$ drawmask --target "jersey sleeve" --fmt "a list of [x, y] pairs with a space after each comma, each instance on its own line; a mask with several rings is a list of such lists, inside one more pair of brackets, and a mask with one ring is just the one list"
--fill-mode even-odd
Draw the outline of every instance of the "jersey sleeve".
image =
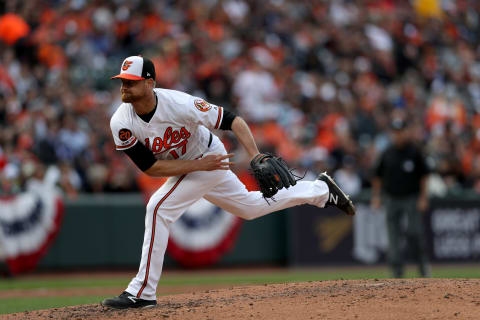
[[110, 121], [110, 125], [115, 145], [117, 150], [124, 151], [134, 146], [138, 142], [137, 138], [133, 135], [132, 131], [129, 127], [125, 122], [120, 120], [114, 116]]
[[209, 129], [219, 129], [224, 115], [224, 110], [222, 107], [214, 105], [209, 103], [203, 99], [197, 97], [191, 96], [187, 104], [187, 108], [188, 118], [189, 122], [199, 125], [203, 125]]

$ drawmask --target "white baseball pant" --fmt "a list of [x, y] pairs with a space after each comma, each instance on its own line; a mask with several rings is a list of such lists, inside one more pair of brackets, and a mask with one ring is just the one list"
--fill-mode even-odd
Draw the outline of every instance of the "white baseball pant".
[[[229, 170], [218, 170], [214, 171], [197, 171], [184, 175], [169, 178], [150, 198], [146, 208], [145, 230], [141, 261], [138, 273], [131, 281], [126, 291], [138, 298], [150, 300], [156, 299], [156, 289], [162, 271], [164, 256], [168, 242], [170, 224], [174, 222], [194, 203], [202, 197], [223, 209], [243, 219], [251, 220], [273, 212], [298, 205], [309, 204], [323, 208], [328, 198], [329, 193], [328, 186], [322, 181], [300, 181], [294, 186], [287, 189], [281, 189], [275, 196], [275, 200], [268, 205], [259, 191], [249, 192], [235, 174]], [[226, 150], [219, 139], [215, 137], [214, 142], [206, 154], [226, 154]]]

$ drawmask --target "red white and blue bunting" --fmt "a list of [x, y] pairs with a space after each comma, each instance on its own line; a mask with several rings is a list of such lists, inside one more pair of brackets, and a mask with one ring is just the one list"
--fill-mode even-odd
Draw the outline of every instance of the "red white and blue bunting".
[[63, 202], [59, 193], [55, 188], [43, 185], [40, 187], [32, 188], [27, 192], [16, 195], [7, 199], [0, 199], [0, 261], [5, 261], [9, 272], [13, 275], [34, 270], [40, 259], [44, 256], [59, 230], [63, 214]]
[[201, 267], [213, 264], [219, 260], [222, 256], [232, 248], [234, 244], [241, 225], [241, 219], [223, 210], [204, 199], [200, 199], [187, 210], [176, 222], [171, 225], [169, 243], [167, 249], [168, 253], [178, 262], [182, 265], [188, 267]]

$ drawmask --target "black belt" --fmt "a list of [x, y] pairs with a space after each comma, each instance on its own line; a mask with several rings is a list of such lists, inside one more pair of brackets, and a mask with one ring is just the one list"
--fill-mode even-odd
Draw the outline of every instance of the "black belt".
[[210, 131], [209, 141], [207, 147], [208, 149], [210, 147], [213, 139], [213, 135]]

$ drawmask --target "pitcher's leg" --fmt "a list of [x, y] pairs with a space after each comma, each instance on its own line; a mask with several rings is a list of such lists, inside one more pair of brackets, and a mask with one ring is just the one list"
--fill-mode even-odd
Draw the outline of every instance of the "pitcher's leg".
[[[162, 271], [164, 255], [168, 243], [169, 229], [169, 223], [162, 214], [162, 210], [165, 210], [165, 203], [168, 199], [178, 188], [185, 176], [167, 179], [167, 182], [152, 195], [146, 207], [145, 226], [145, 231], [142, 249], [142, 256], [138, 273], [131, 281], [126, 291], [136, 297], [149, 300], [156, 299], [156, 287]], [[175, 214], [181, 215], [183, 207]]]
[[[164, 257], [168, 242], [169, 232], [169, 224], [161, 217], [155, 214], [155, 217], [151, 223], [149, 223], [150, 230], [145, 230], [144, 240], [142, 250], [142, 257], [137, 275], [132, 279], [127, 288], [126, 291], [139, 298], [150, 300], [156, 299], [156, 288], [162, 272]], [[153, 217], [153, 214], [148, 214], [150, 221]]]
[[126, 291], [131, 294], [139, 298], [150, 300], [155, 299], [156, 293], [156, 288], [161, 275], [165, 253], [168, 241], [169, 231], [170, 224], [178, 219], [185, 211], [190, 206], [215, 186], [222, 173], [218, 171], [204, 172], [193, 172], [185, 176], [169, 178], [165, 184], [158, 190], [154, 193], [147, 204], [145, 222], [145, 232], [144, 241], [142, 249], [142, 258], [137, 276], [130, 283]]
[[226, 171], [221, 181], [209, 192], [204, 197], [204, 198], [225, 210], [242, 218], [249, 220], [257, 218], [270, 213], [276, 211], [302, 204], [310, 204], [323, 207], [328, 199], [329, 191], [327, 185], [322, 181], [317, 180], [313, 181], [299, 181], [296, 185], [286, 189], [282, 189], [274, 196], [274, 200], [269, 200], [269, 205], [258, 190], [249, 192], [244, 185], [232, 171]]

